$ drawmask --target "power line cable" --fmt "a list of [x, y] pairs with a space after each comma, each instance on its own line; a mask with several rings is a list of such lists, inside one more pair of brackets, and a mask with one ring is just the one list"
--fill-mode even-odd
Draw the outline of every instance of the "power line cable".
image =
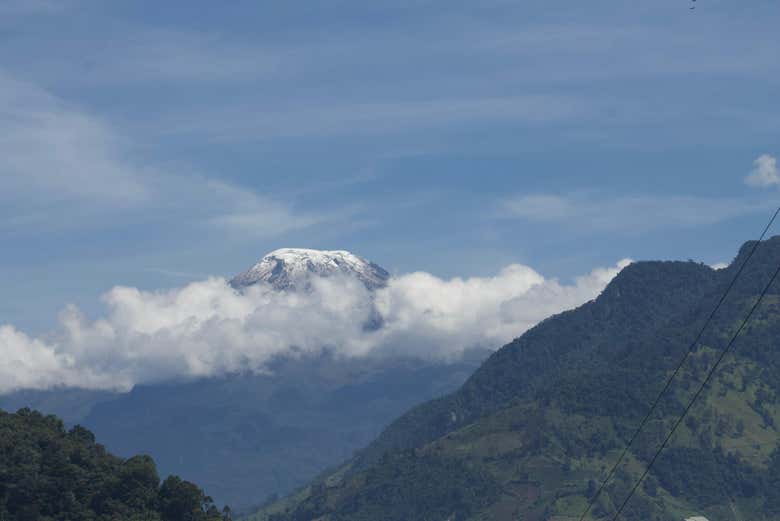
[[743, 321], [708, 373], [704, 381], [700, 386], [658, 449], [640, 477], [635, 483], [629, 493], [612, 519], [617, 520], [619, 516], [643, 480], [647, 475], [655, 462], [675, 432], [712, 378], [721, 362], [730, 351], [734, 343], [760, 304], [779, 274], [780, 274], [780, 263], [769, 281]]
[[720, 308], [762, 240], [780, 213], [780, 205], [774, 213], [738, 270], [695, 338], [671, 375], [667, 380], [663, 388], [658, 394], [647, 413], [642, 420], [605, 479], [603, 480], [595, 494], [588, 502], [586, 508], [580, 516], [579, 521], [583, 521], [588, 514], [608, 483], [612, 478], [633, 444], [673, 382], [701, 339], [705, 331]]

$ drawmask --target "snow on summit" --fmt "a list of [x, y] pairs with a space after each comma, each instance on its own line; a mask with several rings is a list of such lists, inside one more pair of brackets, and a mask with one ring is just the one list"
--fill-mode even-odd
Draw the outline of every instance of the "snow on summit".
[[336, 275], [345, 275], [357, 278], [370, 290], [385, 286], [390, 274], [381, 267], [344, 250], [331, 251], [296, 248], [282, 248], [270, 252], [251, 268], [233, 278], [229, 283], [236, 289], [244, 288], [260, 282], [268, 283], [278, 290], [309, 289], [312, 276], [325, 277]]

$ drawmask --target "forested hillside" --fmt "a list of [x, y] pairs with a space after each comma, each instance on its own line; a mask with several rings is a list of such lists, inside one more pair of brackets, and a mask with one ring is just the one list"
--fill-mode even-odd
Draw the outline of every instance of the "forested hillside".
[[12, 414], [0, 411], [0, 521], [217, 521], [230, 519], [229, 509], [219, 510], [198, 486], [172, 475], [161, 483], [154, 461], [146, 455], [123, 459], [110, 455], [96, 440], [90, 431], [78, 426], [66, 431], [61, 420], [54, 416], [45, 416], [27, 408]]
[[[577, 519], [671, 373], [753, 245], [747, 243], [729, 268], [718, 270], [692, 262], [640, 262], [627, 267], [595, 301], [545, 321], [493, 355], [456, 393], [413, 409], [398, 420], [357, 457], [287, 500], [271, 505], [254, 518], [278, 521], [322, 521], [549, 520]], [[640, 521], [706, 515], [710, 521], [738, 519], [767, 520], [780, 516], [780, 452], [777, 447], [780, 416], [780, 286], [774, 286], [719, 371], [623, 513], [623, 519]], [[780, 262], [780, 237], [762, 243], [702, 340], [588, 517], [599, 520], [614, 513], [643, 469]]]

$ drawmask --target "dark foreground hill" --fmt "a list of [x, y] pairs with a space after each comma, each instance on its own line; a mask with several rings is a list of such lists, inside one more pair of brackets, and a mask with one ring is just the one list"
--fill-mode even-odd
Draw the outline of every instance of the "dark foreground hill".
[[7, 521], [213, 521], [230, 519], [229, 511], [220, 512], [199, 487], [175, 476], [168, 477], [161, 483], [153, 460], [146, 455], [123, 459], [110, 455], [95, 439], [91, 432], [78, 426], [66, 431], [61, 420], [25, 408], [13, 414], [0, 411], [0, 520]]
[[[584, 508], [714, 306], [754, 243], [747, 243], [729, 268], [717, 271], [694, 262], [640, 262], [625, 268], [596, 300], [545, 321], [491, 356], [457, 392], [414, 408], [391, 425], [357, 457], [298, 493], [261, 511], [254, 518], [277, 521], [554, 520], [578, 519]], [[767, 520], [780, 518], [780, 454], [778, 450], [780, 413], [780, 287], [771, 290], [728, 358], [624, 511], [622, 520], [669, 520], [705, 514], [711, 521], [736, 519]], [[590, 514], [589, 519], [610, 518], [631, 487], [761, 291], [780, 260], [780, 237], [762, 243], [699, 345]]]

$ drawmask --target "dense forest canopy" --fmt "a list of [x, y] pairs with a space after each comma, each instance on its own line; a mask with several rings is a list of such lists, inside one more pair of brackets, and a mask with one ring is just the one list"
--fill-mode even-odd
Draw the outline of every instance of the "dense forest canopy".
[[109, 454], [102, 445], [98, 444], [90, 431], [79, 426], [66, 430], [62, 421], [56, 417], [27, 409], [22, 409], [13, 414], [0, 411], [0, 521], [228, 521], [232, 515], [226, 506], [221, 512], [200, 487], [172, 475], [161, 482], [154, 462], [148, 455], [122, 459]]

